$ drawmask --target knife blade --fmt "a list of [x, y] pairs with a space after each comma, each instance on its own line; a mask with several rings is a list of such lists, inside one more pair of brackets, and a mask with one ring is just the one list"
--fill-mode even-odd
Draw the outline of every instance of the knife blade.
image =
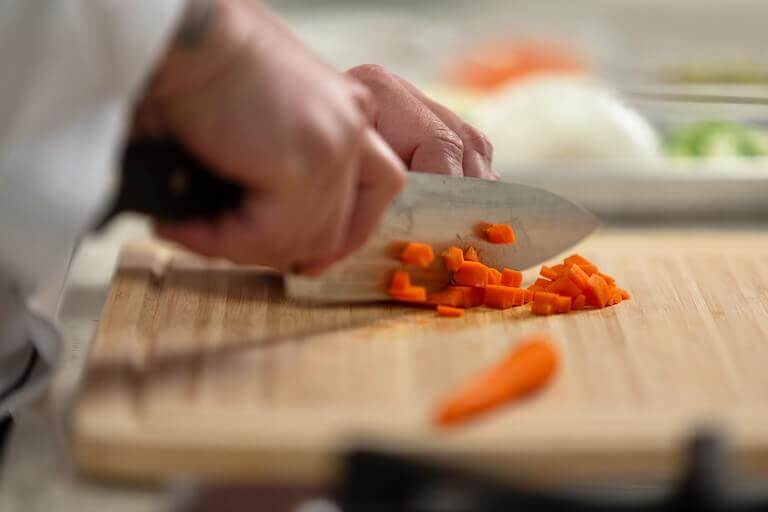
[[[359, 302], [385, 300], [388, 281], [392, 271], [400, 268], [399, 253], [408, 241], [431, 243], [438, 257], [448, 246], [475, 247], [484, 263], [499, 269], [504, 267], [526, 269], [561, 253], [587, 236], [599, 225], [599, 221], [588, 211], [559, 196], [541, 189], [517, 184], [409, 172], [404, 189], [391, 205], [377, 231], [363, 247], [319, 277], [313, 278], [292, 274], [285, 275], [286, 294], [293, 299], [327, 302]], [[237, 210], [245, 194], [239, 185], [221, 178], [177, 142], [166, 140], [143, 140], [130, 143], [123, 154], [120, 182], [112, 207], [99, 224], [104, 225], [117, 214], [128, 210], [166, 220], [179, 221], [214, 218], [224, 212]], [[448, 271], [437, 256], [435, 263], [426, 269], [409, 269], [414, 282], [432, 289], [445, 286], [449, 279]], [[512, 226], [518, 237], [515, 245], [488, 244], [483, 235], [484, 223], [506, 223]]]
[[[408, 267], [413, 283], [432, 289], [444, 287], [449, 281], [449, 273], [439, 256], [448, 246], [475, 247], [482, 262], [498, 269], [505, 268], [526, 269], [560, 254], [590, 234], [599, 224], [597, 218], [581, 207], [559, 196], [541, 189], [512, 183], [418, 173], [409, 173], [404, 189], [391, 205], [378, 229], [365, 246], [316, 279], [289, 273], [285, 278], [287, 296], [296, 299], [327, 302], [357, 302], [385, 300], [388, 280], [392, 272], [402, 267], [397, 256], [408, 241], [431, 243], [437, 257], [428, 269]], [[492, 244], [486, 241], [483, 230], [488, 223], [504, 223], [512, 226], [517, 236], [517, 243], [513, 245]]]

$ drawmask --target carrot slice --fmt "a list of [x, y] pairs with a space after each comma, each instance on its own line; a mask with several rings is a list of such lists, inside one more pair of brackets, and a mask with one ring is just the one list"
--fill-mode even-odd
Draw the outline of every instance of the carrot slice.
[[572, 281], [566, 277], [561, 277], [546, 287], [546, 291], [552, 293], [563, 296], [567, 296], [571, 298], [576, 298], [582, 293], [581, 289]]
[[484, 288], [488, 284], [489, 270], [486, 266], [479, 262], [465, 261], [459, 269], [453, 275], [455, 283], [461, 285], [479, 287]]
[[424, 287], [416, 286], [411, 286], [404, 290], [390, 290], [390, 296], [396, 300], [406, 302], [426, 302], [426, 290]]
[[536, 336], [525, 340], [512, 350], [498, 365], [479, 375], [450, 395], [438, 408], [435, 421], [438, 425], [447, 426], [470, 420], [479, 414], [488, 411], [512, 400], [524, 397], [546, 385], [556, 374], [559, 363], [558, 353], [554, 345], [546, 336]]
[[502, 272], [502, 281], [501, 281], [504, 286], [516, 287], [520, 287], [522, 283], [523, 275], [521, 271], [507, 268], [504, 268]]
[[390, 290], [405, 290], [411, 286], [410, 275], [405, 271], [395, 271], [392, 276], [390, 282]]
[[554, 281], [551, 281], [551, 280], [543, 278], [538, 278], [533, 284], [533, 286], [539, 286], [545, 288]]
[[566, 275], [579, 289], [583, 291], [588, 288], [588, 284], [589, 276], [584, 272], [582, 268], [575, 264], [573, 264], [567, 271]]
[[594, 275], [592, 274], [598, 273], [598, 267], [594, 265], [579, 265], [580, 268], [589, 276]]
[[485, 296], [484, 303], [486, 306], [498, 309], [507, 309], [511, 307], [523, 305], [525, 290], [519, 288], [515, 288], [499, 285], [488, 285], [485, 289]]
[[460, 248], [456, 247], [450, 247], [442, 253], [446, 267], [451, 271], [456, 271], [461, 265], [464, 261], [464, 256], [463, 252]]
[[596, 266], [592, 262], [582, 256], [578, 254], [573, 254], [565, 259], [564, 262], [565, 265], [570, 268], [572, 265], [583, 266]]
[[485, 230], [487, 240], [492, 243], [497, 244], [516, 244], [516, 237], [514, 231], [510, 225], [506, 224], [493, 224]]
[[537, 285], [534, 285], [536, 284], [530, 286], [526, 289], [532, 293], [542, 292], [545, 291], [545, 287]]
[[572, 310], [582, 310], [585, 308], [586, 300], [586, 296], [584, 295], [579, 295], [573, 302], [572, 306]]
[[407, 265], [417, 265], [423, 267], [428, 267], [434, 259], [434, 253], [431, 245], [423, 243], [409, 242], [402, 252], [400, 258], [403, 263]]
[[434, 305], [441, 305], [457, 307], [463, 307], [465, 303], [465, 294], [460, 290], [447, 288], [446, 289], [428, 293], [426, 303]]
[[524, 294], [523, 304], [527, 304], [533, 301], [534, 297], [534, 292], [530, 290], [526, 290], [525, 289]]
[[553, 269], [544, 265], [543, 265], [540, 271], [540, 275], [549, 280], [553, 281], [557, 280], [561, 275]]
[[477, 253], [474, 247], [470, 247], [465, 250], [464, 255], [464, 260], [475, 262], [479, 262], [479, 258]]
[[464, 309], [443, 305], [437, 305], [437, 312], [439, 316], [450, 317], [462, 317], [464, 314]]
[[555, 312], [559, 314], [566, 313], [570, 312], [572, 308], [572, 303], [573, 299], [569, 296], [560, 296], [556, 299]]
[[606, 306], [611, 297], [610, 288], [603, 278], [596, 274], [594, 274], [589, 278], [587, 291], [586, 289], [584, 293], [586, 297], [586, 304], [598, 308], [602, 308]]
[[534, 297], [534, 301], [532, 303], [531, 310], [533, 314], [544, 316], [552, 315], [555, 309], [554, 304], [546, 302], [536, 302]]
[[623, 300], [627, 300], [631, 298], [631, 296], [629, 292], [623, 289], [619, 288], [618, 289], [621, 294]]
[[495, 268], [489, 267], [488, 270], [489, 273], [488, 278], [488, 284], [495, 285], [502, 285], [502, 273]]

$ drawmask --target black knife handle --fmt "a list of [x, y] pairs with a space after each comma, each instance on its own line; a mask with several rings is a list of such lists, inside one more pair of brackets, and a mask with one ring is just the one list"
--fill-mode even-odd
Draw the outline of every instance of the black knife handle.
[[241, 185], [223, 178], [211, 171], [207, 165], [188, 151], [177, 141], [170, 139], [144, 139], [130, 142], [123, 151], [117, 194], [110, 210], [100, 224], [101, 227], [119, 213], [130, 212], [145, 214], [164, 221], [212, 220], [224, 213], [239, 210], [245, 195], [245, 190]]

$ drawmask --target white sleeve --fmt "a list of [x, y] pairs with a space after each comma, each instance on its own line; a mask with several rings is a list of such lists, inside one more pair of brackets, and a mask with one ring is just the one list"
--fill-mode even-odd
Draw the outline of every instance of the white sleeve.
[[[29, 298], [46, 277], [48, 269], [61, 267], [71, 254], [78, 237], [100, 211], [111, 191], [116, 156], [121, 144], [132, 103], [172, 33], [186, 0], [5, 0], [0, 3], [0, 65], [3, 69], [0, 84], [0, 417], [32, 390], [39, 389], [58, 359], [59, 337], [42, 314], [35, 313]], [[4, 390], [23, 370], [36, 346], [39, 365], [25, 391], [8, 395]]]

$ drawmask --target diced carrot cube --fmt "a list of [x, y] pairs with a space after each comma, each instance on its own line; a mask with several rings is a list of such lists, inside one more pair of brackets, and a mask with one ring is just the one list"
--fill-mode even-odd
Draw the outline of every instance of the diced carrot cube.
[[406, 302], [426, 302], [426, 290], [424, 287], [416, 286], [412, 286], [404, 290], [390, 290], [390, 296], [396, 300]]
[[599, 276], [603, 278], [610, 287], [614, 287], [616, 286], [616, 282], [614, 278], [598, 271], [599, 272], [596, 272]]
[[586, 289], [584, 293], [586, 297], [586, 304], [596, 308], [602, 308], [606, 306], [611, 297], [610, 288], [603, 278], [596, 274], [594, 274], [589, 278], [587, 291]]
[[554, 281], [551, 281], [551, 280], [543, 278], [539, 278], [532, 284], [535, 286], [539, 286], [543, 288], [545, 288]]
[[586, 296], [584, 295], [579, 295], [574, 301], [572, 305], [572, 310], [582, 310], [585, 308], [586, 300]]
[[464, 260], [475, 262], [479, 262], [479, 258], [477, 253], [474, 247], [470, 247], [465, 250], [464, 255]]
[[489, 242], [497, 244], [512, 244], [516, 243], [516, 237], [514, 231], [510, 225], [506, 224], [493, 224], [486, 229], [486, 237]]
[[464, 309], [461, 308], [442, 305], [437, 305], [437, 312], [439, 316], [450, 317], [460, 317], [464, 316]]
[[484, 302], [486, 306], [499, 309], [506, 309], [514, 306], [518, 306], [522, 305], [525, 291], [519, 288], [515, 288], [498, 285], [488, 285], [485, 289], [485, 298]]
[[552, 293], [563, 296], [574, 298], [578, 297], [582, 292], [580, 288], [569, 279], [565, 277], [561, 277], [546, 287], [546, 291]]
[[495, 285], [502, 285], [502, 273], [495, 268], [489, 267], [488, 270], [489, 273], [488, 278], [488, 284]]
[[537, 292], [534, 296], [534, 302], [540, 302], [549, 303], [555, 305], [557, 300], [558, 295], [553, 293], [547, 292]]
[[400, 258], [403, 263], [407, 265], [417, 265], [423, 267], [428, 267], [434, 259], [434, 253], [431, 245], [423, 243], [409, 242], [403, 250]]
[[454, 274], [454, 280], [456, 284], [483, 288], [487, 286], [489, 273], [487, 267], [479, 262], [465, 261], [459, 269]]
[[531, 290], [526, 290], [525, 289], [524, 294], [523, 304], [527, 304], [533, 301], [534, 297], [534, 292]]
[[566, 276], [579, 288], [582, 292], [588, 288], [588, 284], [589, 276], [584, 272], [582, 268], [575, 264], [568, 269]]
[[390, 290], [405, 290], [411, 286], [409, 274], [405, 271], [395, 271], [392, 275], [390, 282]]
[[527, 290], [533, 293], [546, 291], [545, 290], [545, 287], [538, 285], [535, 284], [528, 287]]
[[578, 254], [573, 254], [565, 259], [564, 262], [565, 265], [570, 268], [573, 265], [582, 266], [586, 265], [591, 266], [595, 266], [593, 263], [582, 256]]
[[482, 305], [484, 301], [484, 289], [468, 286], [450, 286], [445, 289], [448, 290], [454, 290], [460, 292], [463, 298], [463, 302], [462, 307], [469, 308]]
[[631, 296], [629, 292], [623, 289], [620, 288], [618, 289], [621, 294], [623, 300], [627, 300], [631, 298]]
[[559, 314], [566, 313], [570, 312], [572, 308], [572, 297], [568, 296], [559, 296], [556, 301], [555, 312]]
[[557, 280], [561, 275], [553, 269], [544, 265], [543, 265], [540, 271], [540, 275], [549, 280], [553, 281]]
[[515, 287], [520, 287], [522, 283], [523, 275], [521, 271], [507, 268], [504, 268], [502, 272], [502, 284], [506, 286]]
[[594, 265], [579, 265], [579, 266], [588, 276], [592, 276], [594, 274], [598, 273], [598, 267]]
[[434, 305], [442, 305], [458, 307], [463, 307], [465, 303], [465, 294], [460, 290], [448, 288], [446, 289], [432, 292], [427, 295], [427, 303]]
[[550, 303], [546, 302], [537, 302], [535, 301], [532, 303], [531, 310], [533, 314], [545, 316], [552, 315], [554, 312], [554, 305]]
[[442, 253], [446, 267], [451, 271], [456, 271], [461, 265], [464, 261], [464, 254], [462, 250], [458, 247], [450, 247]]

